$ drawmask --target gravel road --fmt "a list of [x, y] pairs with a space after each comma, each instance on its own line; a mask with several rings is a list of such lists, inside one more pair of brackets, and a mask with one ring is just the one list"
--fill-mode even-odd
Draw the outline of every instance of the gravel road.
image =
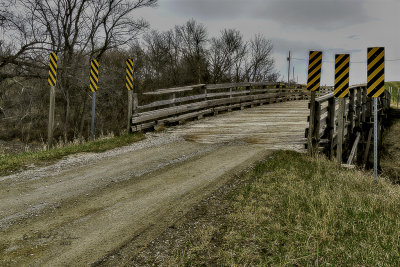
[[[225, 134], [222, 142], [217, 137], [213, 143], [209, 139], [205, 142], [193, 141], [194, 129], [198, 129], [199, 122], [194, 122], [169, 129], [163, 133], [148, 133], [146, 139], [128, 146], [97, 154], [82, 154], [68, 157], [53, 165], [26, 171], [6, 177], [0, 177], [0, 266], [83, 266], [102, 263], [102, 259], [118, 252], [119, 265], [124, 265], [136, 253], [189, 210], [195, 204], [225, 183], [237, 173], [270, 153], [267, 145], [247, 141], [246, 137], [234, 135], [232, 139], [227, 138]], [[259, 128], [263, 107], [238, 112], [233, 112], [202, 120], [201, 123], [215, 124], [216, 121], [226, 122], [244, 112], [256, 112], [258, 121], [255, 125]], [[300, 117], [306, 122], [306, 112], [293, 120], [298, 122]], [[290, 138], [294, 146], [298, 143], [291, 133]], [[304, 134], [304, 128], [296, 134], [301, 138]], [[185, 138], [185, 128], [190, 134], [190, 138]], [[229, 129], [234, 132], [234, 128], [230, 122]], [[266, 117], [271, 112], [265, 109]]]

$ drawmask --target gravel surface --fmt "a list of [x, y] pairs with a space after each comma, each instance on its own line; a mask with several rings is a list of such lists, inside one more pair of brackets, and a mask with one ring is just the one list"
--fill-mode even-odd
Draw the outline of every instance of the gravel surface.
[[[127, 264], [131, 258], [185, 214], [194, 205], [222, 186], [233, 177], [252, 163], [263, 158], [270, 153], [271, 148], [299, 148], [298, 142], [304, 135], [304, 129], [298, 122], [301, 114], [293, 119], [296, 124], [296, 131], [291, 133], [291, 137], [280, 139], [273, 145], [267, 133], [276, 134], [277, 130], [272, 131], [274, 126], [262, 122], [271, 119], [269, 108], [261, 107], [243, 111], [229, 113], [168, 129], [164, 132], [147, 134], [146, 139], [130, 145], [101, 153], [86, 153], [67, 157], [55, 164], [25, 171], [4, 177], [0, 177], [0, 266], [79, 266], [105, 263], [112, 257], [118, 260], [112, 262], [113, 266]], [[237, 135], [237, 130], [245, 128], [247, 135]], [[268, 106], [282, 107], [286, 109], [285, 102]], [[252, 127], [257, 134], [256, 139], [251, 139], [253, 131], [247, 127]], [[207, 132], [203, 129], [208, 129], [210, 136], [206, 138]], [[282, 123], [275, 127], [283, 129]], [[294, 117], [289, 112], [287, 118]], [[267, 130], [261, 133], [263, 126]], [[306, 115], [302, 120], [306, 121]]]

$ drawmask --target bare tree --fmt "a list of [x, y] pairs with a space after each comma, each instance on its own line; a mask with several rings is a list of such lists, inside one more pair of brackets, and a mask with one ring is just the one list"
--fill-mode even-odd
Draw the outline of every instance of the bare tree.
[[175, 27], [176, 34], [181, 38], [182, 44], [182, 50], [183, 56], [186, 61], [191, 72], [197, 78], [197, 82], [201, 84], [202, 78], [202, 71], [205, 71], [206, 63], [205, 55], [206, 51], [205, 47], [207, 43], [207, 31], [204, 25], [197, 23], [195, 20], [191, 19], [184, 25]]
[[64, 109], [64, 139], [68, 140], [69, 126], [71, 119], [71, 97], [82, 97], [87, 91], [87, 85], [83, 86], [80, 78], [83, 74], [82, 69], [87, 67], [88, 63], [91, 58], [101, 59], [104, 53], [112, 49], [124, 46], [133, 40], [144, 30], [148, 28], [148, 24], [142, 19], [135, 19], [133, 15], [134, 11], [143, 7], [151, 7], [156, 5], [157, 0], [46, 0], [20, 0], [14, 4], [14, 0], [4, 0], [0, 15], [1, 23], [1, 31], [8, 37], [2, 47], [7, 47], [8, 54], [0, 54], [0, 77], [4, 78], [17, 76], [46, 77], [48, 54], [50, 50], [59, 53], [59, 86], [63, 95]]
[[257, 34], [250, 42], [250, 52], [249, 58], [247, 63], [246, 72], [247, 80], [256, 81], [263, 81], [268, 80], [275, 79], [276, 74], [274, 70], [274, 60], [272, 56], [272, 52], [273, 46], [270, 40], [266, 39], [263, 35]]
[[230, 29], [226, 29], [221, 32], [221, 36], [218, 38], [212, 38], [210, 41], [210, 45], [209, 56], [208, 60], [212, 78], [214, 83], [221, 81], [234, 81], [239, 82], [242, 78], [242, 73], [243, 65], [247, 52], [247, 44], [245, 43], [241, 34], [238, 30]]

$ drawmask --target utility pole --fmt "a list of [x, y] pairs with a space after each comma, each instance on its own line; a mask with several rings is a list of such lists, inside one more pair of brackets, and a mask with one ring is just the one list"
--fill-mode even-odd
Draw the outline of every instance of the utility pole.
[[291, 57], [291, 53], [289, 50], [289, 55], [287, 59], [288, 61], [288, 84], [290, 84], [290, 69]]
[[295, 67], [293, 65], [293, 72], [292, 79], [295, 80]]

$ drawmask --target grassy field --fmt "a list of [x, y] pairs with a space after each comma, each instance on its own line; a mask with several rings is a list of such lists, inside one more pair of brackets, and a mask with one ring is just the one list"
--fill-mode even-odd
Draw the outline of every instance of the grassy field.
[[37, 165], [53, 162], [69, 155], [85, 152], [94, 152], [96, 153], [101, 152], [118, 147], [130, 144], [137, 141], [144, 139], [144, 134], [140, 133], [136, 133], [134, 134], [128, 134], [116, 137], [106, 138], [81, 144], [74, 144], [59, 148], [52, 149], [48, 151], [28, 152], [13, 154], [0, 154], [0, 176], [6, 175], [18, 170], [22, 169], [28, 165], [34, 164]]
[[[256, 165], [251, 171], [245, 174], [246, 178], [238, 188], [224, 196], [222, 202], [218, 204], [218, 215], [213, 214], [206, 218], [202, 218], [192, 225], [193, 231], [183, 229], [179, 231], [189, 233], [171, 249], [167, 256], [158, 254], [153, 258], [141, 259], [140, 264], [148, 265], [207, 266], [269, 266], [273, 265], [306, 266], [312, 265], [333, 266], [398, 266], [400, 255], [400, 188], [384, 179], [375, 184], [371, 175], [357, 170], [336, 169], [335, 163], [321, 157], [314, 159], [295, 152], [278, 152], [269, 159]], [[204, 209], [210, 209], [211, 204], [207, 204]]]

